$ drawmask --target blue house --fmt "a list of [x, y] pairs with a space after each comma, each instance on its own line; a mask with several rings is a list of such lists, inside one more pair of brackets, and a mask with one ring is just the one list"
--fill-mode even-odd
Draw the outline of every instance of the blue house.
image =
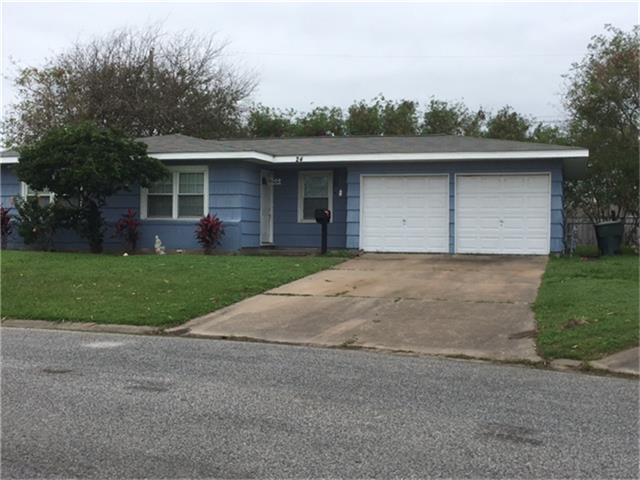
[[[149, 188], [122, 192], [109, 199], [103, 214], [112, 225], [129, 207], [138, 211], [142, 220], [140, 247], [152, 249], [155, 235], [159, 236], [168, 249], [199, 249], [193, 233], [197, 219], [210, 212], [223, 220], [225, 231], [221, 248], [228, 251], [265, 246], [284, 247], [319, 247], [320, 233], [314, 218], [315, 208], [328, 208], [333, 213], [328, 229], [329, 248], [387, 252], [423, 252], [505, 254], [547, 254], [563, 250], [563, 179], [575, 179], [584, 174], [588, 153], [586, 149], [552, 145], [446, 135], [205, 140], [181, 135], [167, 135], [139, 139], [147, 145], [149, 154], [167, 164], [173, 176]], [[17, 196], [38, 196], [42, 202], [52, 201], [52, 194], [32, 191], [16, 177], [12, 167], [19, 161], [16, 155], [6, 151], [2, 156], [1, 202], [9, 207]], [[55, 242], [55, 249], [86, 249], [85, 242], [64, 231]], [[119, 241], [107, 234], [105, 249], [120, 249]], [[9, 246], [20, 248], [20, 238], [13, 238]]]

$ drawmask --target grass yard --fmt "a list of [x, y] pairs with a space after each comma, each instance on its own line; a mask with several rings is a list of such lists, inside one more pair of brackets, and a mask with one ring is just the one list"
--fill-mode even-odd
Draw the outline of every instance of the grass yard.
[[4, 251], [1, 257], [1, 302], [0, 311], [3, 318], [58, 320], [160, 326], [177, 325], [189, 319], [226, 306], [243, 299], [342, 262], [346, 258], [309, 256], [303, 257], [253, 256], [155, 255], [120, 256], [67, 253]]
[[639, 335], [639, 259], [637, 255], [595, 258], [563, 257], [550, 259], [534, 307], [538, 325], [538, 350], [545, 358], [567, 358], [581, 360], [593, 360], [614, 352], [638, 345]]

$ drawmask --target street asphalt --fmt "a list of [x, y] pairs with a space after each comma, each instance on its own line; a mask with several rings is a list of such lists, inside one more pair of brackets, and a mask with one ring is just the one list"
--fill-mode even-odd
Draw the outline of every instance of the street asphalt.
[[368, 352], [166, 337], [136, 336], [2, 328], [2, 373], [1, 478], [184, 478], [345, 477], [626, 478], [638, 478], [638, 382], [634, 380], [445, 359], [401, 356]]

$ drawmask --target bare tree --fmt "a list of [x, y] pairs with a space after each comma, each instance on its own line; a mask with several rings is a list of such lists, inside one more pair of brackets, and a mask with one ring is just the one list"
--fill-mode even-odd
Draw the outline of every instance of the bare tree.
[[252, 72], [241, 69], [224, 60], [226, 43], [217, 41], [214, 35], [203, 36], [192, 33], [168, 34], [156, 25], [139, 30], [122, 29], [84, 43], [78, 41], [67, 51], [47, 60], [43, 66], [20, 68], [14, 81], [18, 91], [16, 103], [11, 106], [3, 126], [4, 141], [9, 146], [17, 146], [41, 137], [49, 129], [66, 124], [88, 121], [117, 130], [132, 136], [146, 136], [176, 133], [211, 138], [235, 135], [240, 128], [243, 103], [256, 87], [256, 77]]

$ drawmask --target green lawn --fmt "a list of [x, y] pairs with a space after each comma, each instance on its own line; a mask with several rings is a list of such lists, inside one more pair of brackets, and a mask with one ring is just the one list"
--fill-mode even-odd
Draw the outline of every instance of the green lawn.
[[534, 307], [538, 325], [538, 350], [545, 358], [568, 358], [582, 360], [593, 360], [614, 352], [638, 345], [639, 331], [639, 260], [637, 255], [595, 258], [563, 257], [550, 259]]
[[3, 251], [1, 258], [1, 314], [3, 318], [58, 320], [161, 326], [176, 325], [192, 318], [223, 307], [266, 290], [340, 263], [345, 258], [308, 256], [303, 257], [171, 255], [162, 256], [150, 255], [123, 256], [41, 252]]

